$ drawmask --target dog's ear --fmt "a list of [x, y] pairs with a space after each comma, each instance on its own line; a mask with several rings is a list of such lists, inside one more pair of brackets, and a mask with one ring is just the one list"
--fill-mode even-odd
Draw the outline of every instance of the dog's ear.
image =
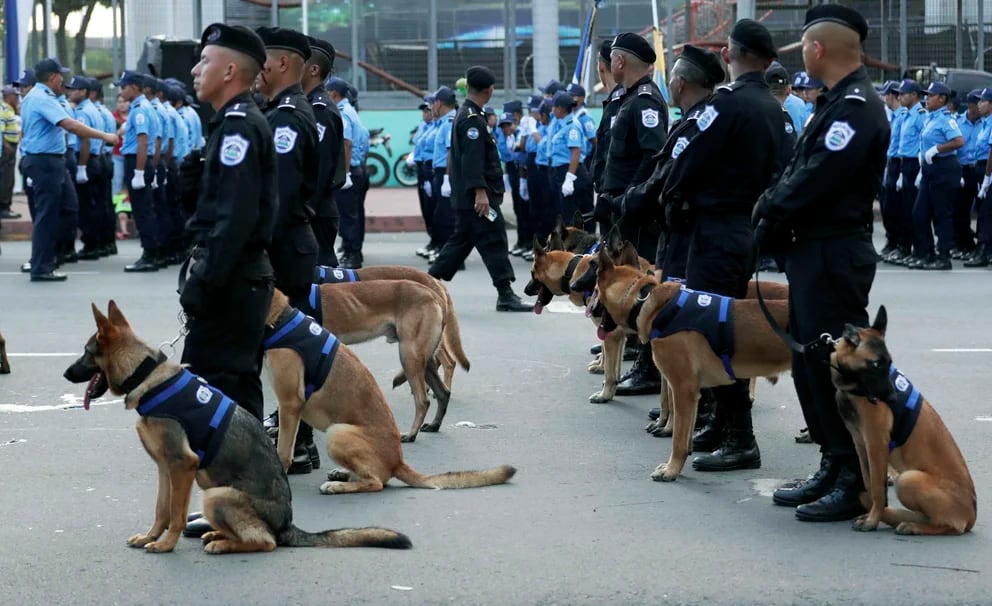
[[613, 269], [615, 265], [609, 253], [606, 249], [606, 247], [601, 247], [598, 252], [598, 272], [601, 273], [605, 271]]
[[97, 335], [98, 339], [106, 336], [114, 330], [111, 322], [98, 308], [94, 303], [91, 303], [92, 312], [97, 326]]
[[552, 232], [549, 236], [549, 250], [565, 250], [565, 246], [561, 235], [557, 232]]
[[887, 326], [887, 311], [883, 304], [879, 308], [877, 312], [871, 328], [879, 332], [884, 338]]
[[543, 246], [541, 245], [540, 240], [537, 235], [533, 235], [533, 252], [535, 257], [545, 256], [546, 252]]
[[118, 327], [129, 327], [129, 324], [117, 305], [114, 300], [110, 300], [108, 306], [108, 314], [110, 323]]
[[563, 217], [560, 213], [557, 217], [556, 227], [555, 227], [554, 231], [558, 233], [563, 237], [565, 236], [566, 232], [566, 228]]
[[580, 211], [576, 210], [573, 215], [572, 222], [571, 226], [579, 230], [584, 231], [585, 225], [585, 221], [583, 216]]
[[622, 238], [618, 226], [614, 225], [608, 232], [605, 238], [605, 242], [608, 248], [613, 251], [619, 251], [622, 243]]
[[624, 241], [619, 257], [618, 264], [636, 267], [640, 267], [640, 259], [636, 249], [632, 243], [628, 241]]

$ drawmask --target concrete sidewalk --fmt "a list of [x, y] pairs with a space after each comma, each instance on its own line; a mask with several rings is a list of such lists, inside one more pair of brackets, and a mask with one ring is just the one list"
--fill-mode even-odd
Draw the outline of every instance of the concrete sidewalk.
[[[383, 232], [425, 232], [424, 222], [420, 214], [419, 204], [415, 188], [375, 188], [369, 191], [366, 200], [366, 231], [370, 233]], [[31, 237], [32, 225], [28, 209], [26, 197], [22, 194], [14, 194], [12, 210], [21, 214], [21, 218], [16, 220], [3, 220], [0, 232], [0, 240], [25, 240]]]

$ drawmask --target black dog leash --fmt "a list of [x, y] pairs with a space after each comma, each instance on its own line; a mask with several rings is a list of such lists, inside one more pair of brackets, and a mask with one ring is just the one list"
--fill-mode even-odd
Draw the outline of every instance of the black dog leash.
[[[759, 307], [774, 333], [781, 339], [794, 351], [802, 355], [812, 354], [817, 350], [825, 347], [832, 351], [834, 339], [828, 333], [824, 333], [818, 338], [805, 344], [799, 343], [787, 332], [781, 328], [768, 309], [761, 293], [760, 284], [760, 272], [757, 266], [755, 272], [756, 291]], [[760, 250], [755, 246], [755, 259], [760, 259]]]

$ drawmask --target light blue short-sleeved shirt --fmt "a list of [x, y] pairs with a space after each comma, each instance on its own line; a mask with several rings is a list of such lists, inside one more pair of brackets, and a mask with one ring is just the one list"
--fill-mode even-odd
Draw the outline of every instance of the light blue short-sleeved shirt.
[[[921, 153], [937, 145], [943, 144], [963, 136], [962, 132], [958, 123], [956, 114], [953, 114], [945, 107], [928, 113], [926, 122], [922, 132]], [[936, 157], [951, 157], [956, 155], [956, 150], [944, 152], [939, 152]]]
[[551, 141], [551, 166], [556, 167], [570, 164], [572, 149], [578, 148], [580, 152], [580, 163], [585, 157], [584, 149], [586, 144], [583, 129], [573, 113], [561, 120]]
[[805, 103], [800, 99], [794, 95], [789, 94], [784, 102], [784, 107], [789, 115], [793, 124], [796, 134], [801, 133], [809, 116], [808, 109]]
[[909, 109], [900, 126], [898, 156], [902, 158], [917, 158], [921, 152], [921, 137], [927, 112], [921, 105], [917, 105]]
[[987, 116], [980, 119], [978, 123], [974, 152], [976, 163], [981, 162], [987, 162], [992, 144], [992, 117]]
[[[76, 108], [76, 115], [75, 119], [98, 131], [104, 131], [104, 123], [103, 118], [96, 106], [88, 99], [85, 99]], [[98, 155], [102, 153], [104, 144], [102, 140], [97, 138], [89, 138], [90, 148], [90, 153]], [[79, 153], [80, 147], [78, 140], [73, 148]]]
[[127, 120], [125, 124], [123, 141], [121, 151], [123, 155], [137, 154], [138, 147], [138, 136], [143, 134], [148, 136], [147, 148], [150, 157], [154, 152], [154, 146], [155, 140], [158, 135], [158, 122], [149, 102], [144, 97], [140, 96], [131, 101]]
[[185, 121], [171, 104], [163, 104], [168, 118], [171, 123], [175, 141], [173, 153], [174, 160], [181, 161], [189, 152], [188, 133]]
[[169, 140], [174, 140], [175, 136], [173, 123], [168, 117], [164, 104], [158, 99], [154, 97], [150, 102], [155, 111], [160, 126], [161, 150], [164, 153], [168, 146]]
[[592, 150], [593, 141], [596, 137], [597, 123], [588, 113], [587, 107], [583, 107], [575, 111], [576, 119], [582, 129], [586, 144], [583, 150], [584, 155], [588, 155]]
[[957, 116], [957, 122], [963, 135], [965, 144], [956, 151], [960, 165], [973, 165], [976, 161], [976, 156], [975, 152], [980, 125], [980, 118], [974, 122], [970, 121], [966, 114]]
[[198, 115], [192, 107], [188, 106], [184, 106], [180, 112], [187, 124], [189, 135], [190, 148], [193, 150], [198, 150], [202, 148], [203, 139], [202, 124]]
[[337, 105], [342, 117], [343, 124], [344, 138], [352, 142], [352, 151], [350, 161], [350, 167], [359, 166], [363, 163], [369, 148], [369, 135], [368, 131], [362, 124], [357, 112], [347, 99], [342, 99]]
[[456, 110], [452, 109], [438, 120], [438, 125], [434, 134], [431, 156], [434, 168], [447, 168], [448, 153], [451, 143], [453, 122], [456, 114]]
[[887, 158], [899, 157], [898, 151], [901, 133], [901, 127], [903, 122], [908, 114], [908, 109], [904, 107], [898, 107], [892, 114], [890, 125], [890, 133], [891, 133], [889, 146], [887, 150]]
[[20, 145], [21, 152], [25, 154], [64, 154], [66, 150], [66, 142], [65, 131], [57, 124], [63, 120], [71, 118], [52, 91], [44, 84], [38, 82], [24, 98], [21, 105], [22, 127], [23, 136]]

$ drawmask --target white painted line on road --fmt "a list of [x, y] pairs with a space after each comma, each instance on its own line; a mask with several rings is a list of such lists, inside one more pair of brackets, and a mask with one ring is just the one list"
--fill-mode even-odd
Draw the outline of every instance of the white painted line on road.
[[992, 353], [992, 348], [945, 348], [941, 349], [940, 348], [936, 349], [932, 349], [931, 352], [942, 353]]
[[[925, 275], [929, 277], [935, 277], [934, 273], [919, 270], [901, 269], [877, 269], [875, 273], [900, 274], [904, 273], [908, 274]], [[949, 276], [976, 273], [988, 274], [988, 270], [979, 268], [979, 269], [956, 268], [953, 272], [937, 272], [943, 276]]]
[[32, 357], [76, 357], [80, 355], [78, 352], [73, 353], [61, 352], [22, 352], [20, 353], [8, 353], [8, 357], [23, 357], [27, 358]]
[[982, 422], [992, 422], [992, 416], [979, 416], [975, 418], [975, 421]]

